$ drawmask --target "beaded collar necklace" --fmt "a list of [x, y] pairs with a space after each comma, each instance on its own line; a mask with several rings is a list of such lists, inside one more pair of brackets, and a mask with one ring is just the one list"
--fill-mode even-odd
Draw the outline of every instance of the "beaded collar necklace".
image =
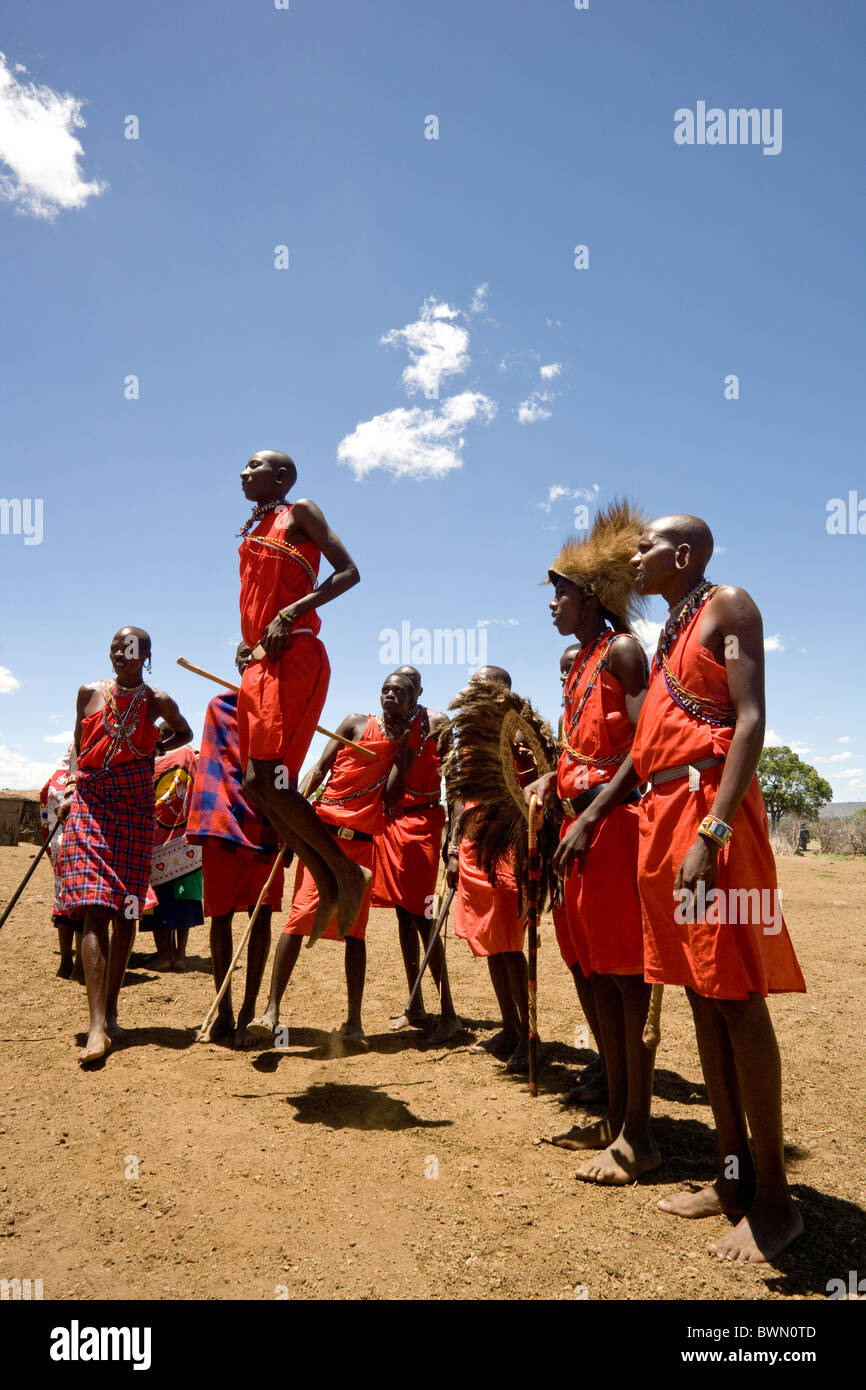
[[388, 739], [393, 740], [399, 737], [394, 724], [387, 720], [383, 712], [375, 716], [380, 729]]
[[672, 607], [660, 634], [654, 661], [654, 667], [660, 666], [678, 637], [704, 603], [708, 596], [716, 587], [703, 577], [687, 594]]
[[[143, 752], [134, 741], [133, 736], [137, 726], [141, 706], [147, 699], [148, 688], [143, 682], [133, 687], [122, 687], [115, 681], [102, 683], [106, 702], [102, 712], [102, 725], [110, 740], [104, 764], [107, 768], [125, 743], [136, 758], [144, 756]], [[121, 712], [117, 704], [117, 699], [128, 695], [133, 697], [128, 707]]]
[[284, 499], [278, 499], [274, 501], [257, 504], [250, 517], [237, 534], [241, 538], [246, 538], [251, 530], [268, 514], [278, 508], [287, 506]]
[[[582, 710], [590, 694], [594, 688], [599, 671], [605, 666], [609, 649], [609, 642], [604, 648], [577, 705], [568, 727], [568, 738], [572, 739], [577, 728]], [[614, 636], [613, 630], [606, 626], [586, 649], [585, 654], [575, 668], [567, 683], [566, 689], [576, 689], [579, 680], [591, 657], [601, 642]]]

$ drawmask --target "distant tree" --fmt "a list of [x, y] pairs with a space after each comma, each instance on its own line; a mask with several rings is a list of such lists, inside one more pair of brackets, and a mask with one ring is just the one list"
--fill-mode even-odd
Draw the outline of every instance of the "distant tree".
[[833, 800], [833, 789], [814, 767], [806, 763], [787, 746], [765, 748], [759, 761], [757, 772], [770, 823], [776, 826], [782, 816], [788, 814], [805, 819], [815, 819], [820, 808]]

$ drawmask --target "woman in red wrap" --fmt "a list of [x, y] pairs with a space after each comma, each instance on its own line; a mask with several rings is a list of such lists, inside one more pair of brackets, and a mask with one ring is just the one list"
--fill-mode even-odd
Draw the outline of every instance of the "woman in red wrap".
[[651, 522], [641, 534], [632, 564], [639, 593], [664, 596], [670, 611], [660, 639], [630, 758], [580, 820], [578, 854], [586, 854], [595, 824], [642, 779], [651, 785], [641, 803], [639, 866], [647, 979], [685, 986], [693, 1012], [703, 1072], [716, 1126], [721, 1161], [719, 1175], [711, 1187], [662, 1199], [661, 1210], [687, 1218], [727, 1216], [734, 1228], [709, 1244], [710, 1253], [727, 1262], [772, 1262], [802, 1231], [802, 1219], [789, 1194], [784, 1170], [780, 1056], [766, 1001], [768, 993], [806, 989], [781, 913], [767, 824], [756, 773], [765, 733], [762, 617], [750, 596], [739, 588], [711, 585], [703, 575], [713, 551], [713, 537], [705, 521], [679, 514]]
[[643, 978], [642, 926], [637, 884], [638, 812], [636, 792], [615, 808], [599, 827], [583, 864], [576, 864], [571, 833], [579, 816], [596, 798], [628, 756], [647, 686], [647, 660], [629, 625], [638, 608], [629, 562], [641, 530], [641, 518], [627, 503], [616, 503], [598, 514], [588, 538], [567, 543], [548, 573], [555, 590], [550, 609], [558, 632], [577, 636], [581, 645], [566, 682], [561, 755], [556, 773], [541, 779], [536, 788], [544, 800], [555, 788], [563, 809], [560, 844], [552, 863], [563, 880], [563, 902], [556, 931], [565, 963], [590, 986], [608, 1082], [608, 1103], [605, 1118], [589, 1127], [574, 1127], [554, 1138], [555, 1145], [574, 1150], [602, 1149], [600, 1156], [586, 1161], [576, 1174], [582, 1180], [622, 1186], [662, 1163], [650, 1126], [654, 1052], [642, 1043], [651, 990]]
[[[365, 870], [368, 883], [372, 877], [374, 834], [382, 830], [384, 794], [399, 791], [394, 765], [401, 747], [409, 738], [408, 712], [413, 702], [413, 685], [408, 677], [395, 674], [387, 678], [381, 690], [381, 716], [348, 715], [336, 732], [375, 753], [375, 760], [331, 739], [310, 776], [308, 791], [314, 791], [328, 778], [326, 788], [315, 804], [315, 813], [325, 834], [341, 846], [351, 861]], [[311, 946], [322, 934], [326, 940], [344, 940], [348, 1009], [347, 1018], [340, 1031], [340, 1038], [366, 1050], [361, 1011], [366, 969], [365, 935], [371, 899], [368, 893], [350, 929], [341, 930], [334, 906], [322, 922], [316, 882], [303, 864], [298, 866], [291, 912], [275, 953], [268, 1004], [264, 1015], [253, 1027], [272, 1039], [279, 1026], [279, 1008], [305, 936]]]

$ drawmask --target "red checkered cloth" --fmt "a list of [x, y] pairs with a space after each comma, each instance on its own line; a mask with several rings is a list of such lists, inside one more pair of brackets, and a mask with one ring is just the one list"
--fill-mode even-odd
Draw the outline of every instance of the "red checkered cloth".
[[59, 866], [61, 911], [74, 916], [89, 906], [101, 906], [137, 919], [144, 909], [149, 886], [153, 840], [154, 814], [154, 760], [145, 758], [104, 769], [78, 770], [75, 797], [64, 829]]
[[190, 844], [202, 843], [209, 838], [225, 841], [253, 851], [272, 854], [279, 844], [279, 838], [269, 823], [246, 799], [243, 793], [244, 774], [240, 760], [237, 718], [238, 695], [227, 692], [214, 697], [208, 704], [188, 816], [186, 838]]

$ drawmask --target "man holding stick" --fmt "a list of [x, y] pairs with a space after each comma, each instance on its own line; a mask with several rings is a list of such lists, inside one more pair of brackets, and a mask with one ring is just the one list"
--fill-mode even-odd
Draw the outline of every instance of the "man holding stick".
[[[417, 704], [422, 692], [420, 673], [412, 666], [402, 666], [394, 674], [407, 677], [413, 682], [413, 707], [409, 714], [411, 734], [398, 759], [400, 772], [406, 776], [403, 796], [384, 807], [385, 817], [382, 833], [375, 837], [373, 905], [396, 909], [400, 945], [410, 992], [416, 982], [420, 964], [420, 943], [427, 949], [434, 923], [432, 910], [440, 861], [445, 812], [441, 802], [441, 764], [436, 735], [449, 723], [446, 715]], [[440, 1021], [427, 1040], [432, 1045], [441, 1045], [462, 1029], [451, 999], [444, 948], [440, 936], [434, 945], [429, 965], [441, 997]], [[400, 1014], [388, 1025], [393, 1032], [408, 1026], [424, 1027], [428, 1020], [420, 987], [410, 1015]]]
[[[383, 799], [397, 800], [405, 788], [406, 750], [412, 733], [408, 715], [414, 701], [414, 684], [408, 676], [395, 674], [386, 678], [381, 691], [381, 716], [355, 714], [345, 717], [337, 731], [343, 738], [361, 745], [355, 749], [331, 739], [311, 773], [304, 792], [311, 794], [328, 778], [327, 786], [314, 806], [323, 834], [343, 844], [355, 863], [365, 868], [370, 879], [374, 853], [374, 834], [382, 829]], [[348, 1013], [340, 1032], [341, 1039], [365, 1050], [368, 1046], [362, 1025], [361, 1008], [366, 971], [365, 935], [370, 903], [369, 894], [358, 917], [347, 931], [333, 914], [322, 924], [316, 882], [303, 864], [298, 867], [291, 913], [275, 952], [267, 1011], [254, 1027], [272, 1038], [279, 1025], [280, 1003], [295, 966], [305, 936], [310, 946], [322, 934], [329, 940], [344, 939]], [[365, 748], [376, 756], [371, 759], [360, 751]]]
[[[252, 912], [269, 875], [278, 846], [276, 832], [244, 797], [237, 724], [237, 694], [228, 690], [212, 699], [207, 707], [187, 829], [187, 840], [201, 845], [205, 916], [211, 917], [210, 942], [215, 985], [219, 991], [232, 957], [232, 924], [235, 911]], [[259, 1041], [248, 1027], [255, 1014], [257, 996], [270, 947], [272, 911], [282, 905], [284, 875], [279, 867], [252, 928], [248, 949], [244, 997], [235, 1024], [230, 983], [213, 1020], [196, 1034], [197, 1042], [215, 1042], [231, 1034], [234, 1048], [250, 1048]], [[250, 648], [241, 641], [236, 651], [236, 664], [241, 677], [251, 658]]]
[[[321, 624], [317, 610], [359, 582], [358, 568], [316, 504], [305, 498], [289, 504], [284, 500], [298, 477], [293, 461], [284, 453], [268, 450], [252, 455], [240, 476], [245, 497], [256, 505], [240, 534], [241, 631], [253, 657], [243, 674], [237, 710], [240, 756], [245, 772], [244, 794], [265, 815], [288, 847], [297, 853], [311, 874], [317, 889], [316, 935], [320, 934], [336, 911], [341, 932], [345, 934], [358, 917], [371, 876], [370, 869], [354, 863], [333, 840], [297, 788], [297, 779], [325, 702], [331, 668], [318, 634]], [[334, 570], [320, 585], [316, 579], [322, 554]]]

